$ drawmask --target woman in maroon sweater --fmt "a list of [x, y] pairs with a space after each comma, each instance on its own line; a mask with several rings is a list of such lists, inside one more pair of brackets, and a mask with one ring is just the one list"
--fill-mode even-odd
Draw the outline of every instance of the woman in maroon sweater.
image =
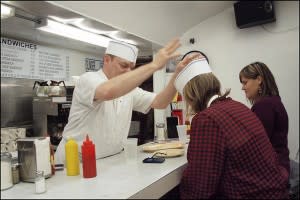
[[252, 106], [251, 110], [256, 114], [261, 121], [266, 131], [274, 149], [277, 153], [280, 163], [289, 173], [290, 169], [290, 165], [288, 143], [288, 116], [284, 106], [279, 95], [278, 87], [277, 86], [273, 75], [269, 69], [264, 63], [259, 62], [255, 62], [246, 66], [240, 71], [239, 76], [240, 81], [242, 84], [242, 90], [244, 90], [247, 98], [250, 102]]

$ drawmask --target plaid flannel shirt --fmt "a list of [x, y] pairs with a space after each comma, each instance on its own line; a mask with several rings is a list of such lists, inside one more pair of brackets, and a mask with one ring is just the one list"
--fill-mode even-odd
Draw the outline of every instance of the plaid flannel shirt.
[[288, 183], [288, 175], [285, 169], [280, 166], [276, 154], [260, 121], [252, 111], [244, 105], [229, 98], [224, 100], [213, 102], [211, 106], [203, 111], [195, 115], [192, 121], [191, 126], [190, 141], [187, 154], [188, 164], [183, 174], [180, 186], [180, 198], [187, 199], [220, 198], [239, 199], [243, 199], [247, 198], [252, 199], [265, 199], [276, 198], [281, 199], [288, 198], [287, 181]]

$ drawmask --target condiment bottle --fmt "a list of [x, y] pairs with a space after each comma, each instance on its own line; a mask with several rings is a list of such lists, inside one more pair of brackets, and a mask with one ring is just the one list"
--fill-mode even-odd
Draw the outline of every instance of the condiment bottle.
[[80, 171], [79, 170], [79, 160], [78, 149], [78, 145], [76, 141], [74, 139], [70, 138], [65, 145], [66, 164], [67, 174], [69, 176], [75, 176], [79, 175]]
[[91, 140], [89, 140], [89, 136], [87, 134], [86, 139], [81, 147], [82, 155], [83, 178], [91, 178], [97, 176], [96, 164], [95, 147], [95, 146]]
[[36, 171], [35, 184], [35, 192], [38, 194], [46, 192], [46, 184], [45, 180], [44, 173], [43, 171]]
[[12, 166], [12, 176], [13, 184], [16, 184], [20, 182], [19, 171], [19, 163], [13, 163]]
[[7, 152], [3, 152], [2, 154], [1, 152], [1, 190], [4, 190], [9, 188], [13, 186], [12, 173], [12, 166], [11, 161], [12, 163], [12, 158], [11, 153]]

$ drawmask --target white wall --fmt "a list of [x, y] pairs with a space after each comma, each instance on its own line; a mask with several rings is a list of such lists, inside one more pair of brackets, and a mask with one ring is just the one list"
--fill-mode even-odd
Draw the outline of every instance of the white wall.
[[102, 59], [103, 55], [97, 55], [89, 53], [82, 52], [70, 50], [69, 49], [70, 53], [70, 76], [79, 76], [84, 73], [85, 73], [85, 58], [98, 59], [96, 60]]
[[[180, 50], [183, 53], [194, 49], [203, 51], [208, 57], [211, 65], [215, 73], [219, 78], [224, 88], [231, 88], [231, 97], [249, 106], [251, 105], [247, 102], [241, 87], [238, 76], [240, 70], [249, 63], [256, 61], [262, 61], [268, 66], [274, 75], [278, 86], [281, 97], [289, 116], [289, 133], [288, 140], [291, 158], [295, 158], [297, 152], [299, 148], [299, 1], [276, 1], [274, 5], [276, 17], [276, 22], [244, 29], [240, 29], [236, 26], [233, 7], [228, 9], [217, 15], [208, 19], [189, 30], [182, 36], [183, 45]], [[195, 44], [188, 44], [189, 38], [195, 38]]]

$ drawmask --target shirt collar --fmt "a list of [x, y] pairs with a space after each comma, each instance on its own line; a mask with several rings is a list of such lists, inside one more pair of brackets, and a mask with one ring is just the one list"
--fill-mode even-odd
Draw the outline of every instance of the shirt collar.
[[211, 103], [216, 99], [220, 96], [219, 95], [215, 95], [213, 96], [212, 96], [208, 102], [207, 107], [210, 107]]
[[105, 79], [105, 80], [109, 80], [108, 79], [104, 72], [103, 73], [103, 69], [99, 69], [101, 70], [98, 70], [99, 75]]

